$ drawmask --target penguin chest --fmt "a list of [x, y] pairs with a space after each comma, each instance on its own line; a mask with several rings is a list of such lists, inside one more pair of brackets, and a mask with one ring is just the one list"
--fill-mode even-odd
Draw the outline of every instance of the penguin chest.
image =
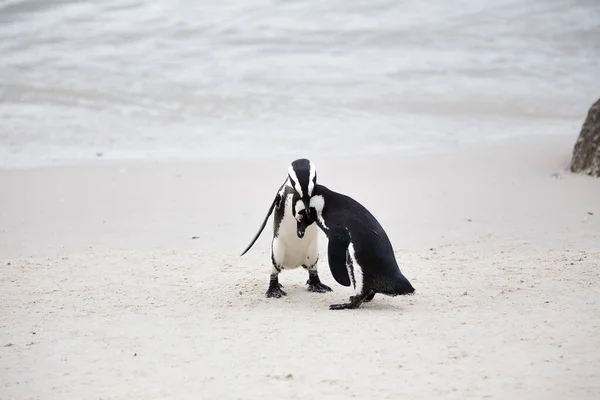
[[303, 238], [297, 237], [297, 222], [290, 212], [290, 216], [286, 215], [283, 219], [279, 229], [279, 234], [275, 240], [279, 241], [276, 245], [281, 246], [281, 252], [283, 260], [280, 260], [284, 268], [291, 269], [299, 267], [303, 265], [310, 266], [315, 263], [318, 252], [317, 245], [317, 226], [314, 224], [306, 228]]

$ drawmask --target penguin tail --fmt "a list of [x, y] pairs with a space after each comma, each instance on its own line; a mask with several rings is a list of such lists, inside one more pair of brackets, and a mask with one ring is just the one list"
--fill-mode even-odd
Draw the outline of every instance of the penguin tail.
[[403, 276], [401, 276], [401, 277], [397, 279], [394, 285], [394, 290], [393, 290], [395, 295], [405, 295], [412, 294], [416, 291], [412, 285], [408, 280], [408, 279]]

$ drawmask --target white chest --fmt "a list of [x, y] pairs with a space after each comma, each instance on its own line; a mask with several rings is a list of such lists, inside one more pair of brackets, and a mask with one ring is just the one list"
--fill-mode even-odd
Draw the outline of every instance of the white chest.
[[298, 267], [302, 265], [308, 265], [315, 262], [318, 252], [317, 243], [318, 229], [315, 223], [306, 228], [304, 236], [300, 239], [297, 234], [297, 221], [294, 217], [292, 211], [292, 194], [285, 199], [285, 212], [279, 228], [278, 237], [274, 239], [278, 242], [277, 245], [283, 257], [282, 263], [284, 267], [289, 269]]

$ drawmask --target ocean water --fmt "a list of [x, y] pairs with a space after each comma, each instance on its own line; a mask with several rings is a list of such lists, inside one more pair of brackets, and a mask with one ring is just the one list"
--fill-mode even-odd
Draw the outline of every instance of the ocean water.
[[0, 0], [0, 166], [46, 165], [109, 159], [144, 159], [226, 157], [310, 156], [316, 154], [399, 153], [452, 149], [463, 144], [531, 135], [576, 135], [591, 103], [600, 96], [600, 0], [426, 0], [340, 0], [320, 1], [262, 0], [216, 1], [188, 0]]

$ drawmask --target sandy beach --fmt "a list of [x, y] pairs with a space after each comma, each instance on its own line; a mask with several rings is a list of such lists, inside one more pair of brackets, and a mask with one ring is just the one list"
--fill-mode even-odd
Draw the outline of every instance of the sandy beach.
[[321, 184], [356, 198], [380, 220], [394, 246], [401, 269], [417, 289], [414, 296], [391, 298], [379, 295], [356, 311], [329, 311], [328, 304], [346, 300], [352, 291], [335, 283], [327, 266], [325, 237], [321, 235], [320, 278], [334, 290], [323, 295], [306, 291], [306, 271], [284, 271], [279, 279], [289, 295], [281, 299], [265, 299], [270, 270], [269, 247], [271, 223], [247, 256], [239, 256], [256, 231], [292, 160], [172, 162], [100, 162], [90, 165], [0, 170], [0, 399], [328, 398], [451, 399], [598, 399], [600, 393], [600, 181], [566, 172], [575, 138], [558, 136], [506, 141], [462, 148], [454, 152], [409, 156], [314, 158]]

